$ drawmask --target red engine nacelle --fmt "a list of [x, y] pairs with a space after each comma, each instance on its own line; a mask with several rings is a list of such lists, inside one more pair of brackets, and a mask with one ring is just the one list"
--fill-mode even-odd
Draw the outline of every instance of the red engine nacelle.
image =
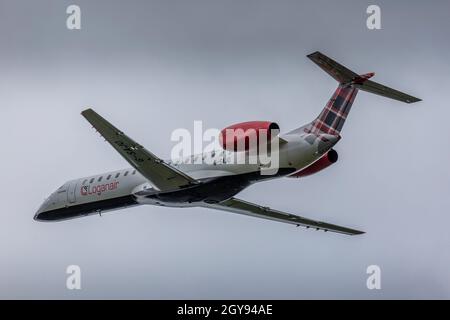
[[308, 176], [316, 173], [328, 167], [334, 163], [337, 162], [338, 158], [338, 154], [335, 150], [331, 149], [328, 153], [321, 157], [321, 158], [311, 165], [289, 176], [290, 177], [294, 178], [298, 178]]
[[251, 122], [246, 122], [235, 124], [225, 128], [220, 133], [219, 140], [223, 149], [230, 151], [247, 151], [253, 144], [258, 145], [260, 140], [261, 135], [267, 135], [267, 142], [269, 142], [273, 136], [278, 135], [280, 129], [277, 123], [265, 121], [249, 121]]

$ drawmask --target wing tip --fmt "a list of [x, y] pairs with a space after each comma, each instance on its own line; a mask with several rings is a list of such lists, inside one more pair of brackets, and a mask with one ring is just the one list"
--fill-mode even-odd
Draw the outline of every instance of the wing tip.
[[319, 51], [314, 51], [316, 52], [311, 53], [306, 56], [308, 58], [314, 62], [317, 63], [324, 60], [331, 59]]
[[88, 108], [82, 111], [81, 114], [82, 115], [84, 116], [90, 113], [95, 113], [95, 112], [92, 108], [88, 107]]
[[405, 102], [409, 104], [410, 104], [423, 101], [422, 99], [414, 97], [410, 97], [412, 98], [408, 98]]
[[[323, 227], [319, 226], [307, 225], [303, 225], [307, 229], [312, 229], [318, 231], [320, 230], [326, 232], [331, 232], [348, 235], [352, 236], [365, 234], [366, 232], [358, 230], [343, 227], [335, 226], [333, 227], [339, 227], [337, 228]], [[301, 224], [296, 224], [297, 227], [303, 226]]]
[[334, 232], [343, 234], [351, 236], [356, 236], [365, 234], [366, 232], [358, 230], [351, 229], [341, 230], [332, 230], [328, 229], [324, 231], [327, 231]]
[[324, 55], [319, 51], [315, 51], [307, 55], [308, 59], [309, 58], [319, 55]]

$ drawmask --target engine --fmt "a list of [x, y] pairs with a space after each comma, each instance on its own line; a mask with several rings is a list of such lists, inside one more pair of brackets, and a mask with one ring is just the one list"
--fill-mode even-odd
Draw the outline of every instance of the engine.
[[246, 151], [255, 146], [258, 146], [261, 140], [266, 142], [270, 142], [273, 136], [278, 136], [280, 129], [277, 123], [265, 121], [252, 121], [250, 122], [246, 122], [235, 124], [225, 128], [220, 133], [219, 140], [223, 149], [230, 151]]
[[337, 162], [338, 158], [338, 153], [333, 149], [331, 149], [331, 150], [311, 165], [289, 176], [290, 177], [294, 178], [298, 178], [308, 176], [316, 173], [328, 167], [334, 163]]

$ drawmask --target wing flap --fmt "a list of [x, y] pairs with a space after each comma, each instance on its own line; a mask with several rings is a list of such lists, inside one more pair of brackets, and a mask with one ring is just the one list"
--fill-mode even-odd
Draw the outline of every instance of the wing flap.
[[276, 210], [266, 207], [261, 206], [235, 198], [232, 198], [216, 204], [206, 204], [205, 207], [236, 213], [272, 220], [280, 222], [293, 224], [298, 226], [302, 226], [308, 228], [313, 228], [319, 230], [334, 232], [349, 235], [357, 235], [362, 234], [365, 232], [336, 225], [310, 219]]
[[198, 181], [190, 177], [184, 173], [169, 165], [159, 158], [147, 150], [142, 146], [130, 138], [98, 114], [93, 109], [87, 109], [81, 113], [94, 128], [104, 137], [106, 141], [110, 143], [114, 149], [138, 171], [145, 177], [157, 188], [162, 191], [171, 190], [175, 190], [182, 187], [198, 183]]

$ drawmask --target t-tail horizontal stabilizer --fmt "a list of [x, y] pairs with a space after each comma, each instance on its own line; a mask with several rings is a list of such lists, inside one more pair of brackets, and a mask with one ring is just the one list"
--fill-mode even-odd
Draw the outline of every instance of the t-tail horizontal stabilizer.
[[320, 67], [341, 84], [345, 87], [351, 87], [400, 101], [407, 103], [412, 103], [420, 101], [422, 100], [420, 99], [383, 85], [368, 79], [375, 75], [374, 73], [370, 73], [363, 75], [359, 75], [343, 66], [332, 59], [319, 52], [315, 52], [307, 56]]

